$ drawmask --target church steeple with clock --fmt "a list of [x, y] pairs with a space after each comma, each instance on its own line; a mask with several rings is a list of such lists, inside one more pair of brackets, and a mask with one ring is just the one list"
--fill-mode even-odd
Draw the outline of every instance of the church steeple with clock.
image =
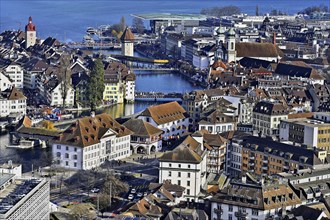
[[29, 23], [25, 26], [25, 44], [26, 48], [30, 48], [29, 47], [34, 45], [36, 42], [36, 27], [32, 22], [32, 18], [30, 15], [29, 19]]

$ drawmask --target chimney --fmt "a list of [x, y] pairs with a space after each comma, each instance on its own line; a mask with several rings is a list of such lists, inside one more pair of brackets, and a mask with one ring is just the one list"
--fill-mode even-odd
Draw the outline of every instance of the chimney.
[[276, 32], [273, 32], [273, 44], [276, 45]]
[[247, 178], [245, 174], [242, 176], [242, 183], [245, 184], [246, 184], [246, 182]]

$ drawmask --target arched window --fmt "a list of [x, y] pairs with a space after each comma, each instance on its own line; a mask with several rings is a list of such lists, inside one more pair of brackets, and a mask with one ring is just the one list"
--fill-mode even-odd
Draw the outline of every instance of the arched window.
[[61, 157], [61, 153], [59, 152], [57, 152], [56, 155], [57, 157]]
[[234, 50], [234, 42], [231, 42], [231, 49]]

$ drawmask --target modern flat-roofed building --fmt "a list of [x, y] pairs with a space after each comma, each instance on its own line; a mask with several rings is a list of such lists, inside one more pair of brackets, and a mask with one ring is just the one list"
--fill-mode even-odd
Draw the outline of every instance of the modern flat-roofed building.
[[46, 179], [24, 178], [16, 178], [15, 174], [0, 173], [0, 220], [32, 219], [45, 220], [49, 219], [50, 215], [49, 196], [50, 194], [49, 183]]
[[325, 123], [325, 122], [313, 119], [288, 119], [280, 121], [280, 141], [288, 141], [309, 146], [310, 147], [316, 147], [323, 150], [330, 152], [330, 123]]
[[179, 25], [188, 26], [199, 26], [199, 21], [204, 21], [208, 18], [207, 17], [206, 15], [194, 14], [182, 14], [162, 13], [151, 13], [147, 14], [132, 14], [133, 17], [136, 17], [145, 20], [149, 20], [150, 22], [150, 26], [153, 33], [157, 33], [159, 30], [164, 29], [169, 26], [175, 26]]

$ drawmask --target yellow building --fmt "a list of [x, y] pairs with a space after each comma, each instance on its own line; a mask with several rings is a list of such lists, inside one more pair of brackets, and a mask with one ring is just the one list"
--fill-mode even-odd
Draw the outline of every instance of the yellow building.
[[124, 100], [130, 101], [134, 101], [135, 85], [134, 80], [135, 82], [135, 74], [130, 72], [127, 66], [121, 63], [117, 62], [111, 62], [105, 64], [105, 70], [104, 77], [105, 89], [103, 93], [103, 100], [107, 102], [118, 103], [124, 103]]
[[122, 87], [123, 87], [122, 83], [119, 81], [117, 82], [105, 82], [105, 89], [103, 95], [103, 100], [116, 103], [123, 103], [124, 101], [123, 96], [124, 96]]

